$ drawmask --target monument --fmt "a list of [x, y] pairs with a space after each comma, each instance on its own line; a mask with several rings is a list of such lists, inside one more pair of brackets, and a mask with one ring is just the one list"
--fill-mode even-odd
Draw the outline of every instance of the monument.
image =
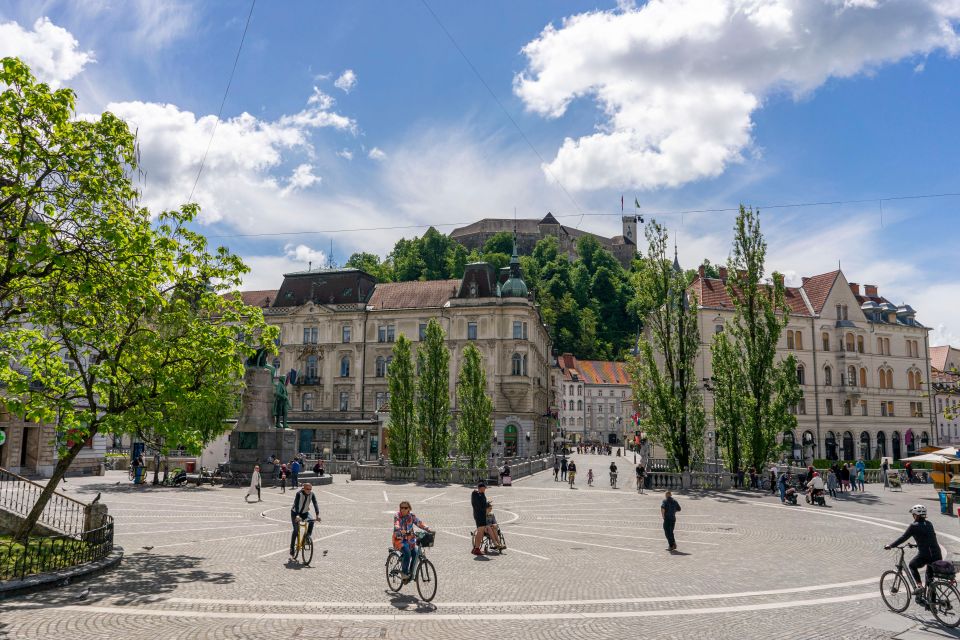
[[288, 427], [287, 420], [289, 401], [285, 379], [277, 374], [274, 368], [266, 363], [266, 351], [261, 349], [245, 363], [245, 384], [240, 415], [230, 438], [230, 464], [236, 470], [249, 473], [255, 464], [260, 464], [265, 481], [273, 469], [263, 466], [273, 455], [288, 463], [297, 453], [296, 431]]

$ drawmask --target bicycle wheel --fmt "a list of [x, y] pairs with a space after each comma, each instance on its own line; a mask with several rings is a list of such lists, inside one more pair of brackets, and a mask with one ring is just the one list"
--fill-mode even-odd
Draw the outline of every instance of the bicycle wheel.
[[901, 613], [907, 609], [910, 603], [912, 595], [910, 585], [903, 573], [895, 570], [890, 570], [883, 573], [880, 580], [880, 585], [881, 595], [884, 602], [892, 612]]
[[398, 592], [402, 586], [401, 569], [401, 558], [397, 553], [389, 552], [385, 565], [386, 576], [388, 587], [391, 591]]
[[933, 582], [933, 592], [935, 600], [930, 606], [930, 609], [938, 621], [944, 625], [950, 627], [956, 627], [960, 622], [960, 593], [955, 586], [944, 580], [938, 580]]
[[312, 540], [305, 537], [301, 551], [301, 557], [304, 565], [309, 565], [312, 560], [314, 551], [313, 544]]
[[428, 559], [422, 558], [419, 563], [416, 577], [417, 589], [420, 596], [423, 601], [428, 602], [432, 601], [436, 593], [437, 587], [437, 577], [434, 566]]

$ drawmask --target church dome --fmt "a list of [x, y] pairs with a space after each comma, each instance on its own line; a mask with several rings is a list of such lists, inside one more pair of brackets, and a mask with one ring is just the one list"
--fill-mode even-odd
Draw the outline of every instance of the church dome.
[[528, 294], [528, 288], [521, 276], [519, 259], [517, 251], [517, 243], [515, 236], [513, 250], [509, 267], [509, 277], [501, 286], [499, 295], [503, 298], [509, 297], [526, 298]]

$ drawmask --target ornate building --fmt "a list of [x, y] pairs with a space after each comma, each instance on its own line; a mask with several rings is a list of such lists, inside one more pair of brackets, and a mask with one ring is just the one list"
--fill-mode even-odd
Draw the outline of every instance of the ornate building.
[[570, 442], [586, 442], [623, 446], [625, 433], [633, 434], [634, 424], [632, 417], [636, 412], [633, 400], [630, 378], [624, 362], [585, 360], [576, 359], [572, 354], [566, 353], [557, 358], [555, 373], [555, 403], [558, 425], [566, 435], [566, 440]]
[[[915, 312], [908, 304], [895, 305], [878, 293], [878, 286], [849, 283], [839, 270], [803, 279], [800, 287], [786, 287], [786, 301], [790, 308], [790, 319], [778, 345], [779, 356], [794, 355], [798, 361], [797, 376], [803, 396], [795, 409], [798, 420], [797, 431], [784, 436], [788, 451], [787, 457], [808, 463], [815, 458], [850, 460], [858, 458], [873, 459], [883, 456], [906, 457], [923, 447], [938, 444], [932, 416], [932, 398], [929, 393], [930, 369], [927, 327], [917, 321]], [[733, 317], [733, 305], [725, 287], [726, 269], [721, 268], [719, 279], [704, 277], [703, 268], [689, 289], [697, 297], [701, 344], [697, 365], [705, 386], [704, 401], [708, 419], [708, 449], [713, 435], [713, 398], [708, 387], [712, 374], [710, 345], [714, 334], [724, 330], [724, 323]]]
[[497, 233], [507, 232], [515, 233], [519, 252], [528, 256], [532, 252], [537, 242], [549, 236], [557, 238], [561, 252], [565, 253], [572, 259], [576, 257], [576, 243], [579, 238], [585, 236], [591, 236], [615, 256], [625, 268], [629, 267], [636, 253], [637, 227], [637, 216], [622, 216], [623, 233], [619, 236], [608, 238], [563, 225], [549, 212], [542, 220], [532, 219], [503, 219], [487, 218], [452, 231], [450, 237], [469, 249], [481, 249], [488, 240]]
[[960, 445], [960, 350], [949, 346], [930, 347], [931, 359], [931, 378], [934, 396], [933, 401], [936, 414], [937, 428], [940, 444]]
[[379, 284], [371, 275], [355, 269], [321, 269], [285, 274], [279, 291], [243, 292], [244, 300], [262, 307], [267, 322], [280, 328], [279, 354], [271, 364], [287, 378], [290, 400], [289, 425], [298, 431], [298, 449], [309, 454], [333, 455], [343, 458], [374, 458], [384, 452], [384, 430], [389, 421], [387, 369], [396, 337], [406, 335], [417, 346], [431, 317], [438, 320], [446, 333], [450, 353], [450, 392], [454, 429], [457, 414], [455, 388], [464, 349], [471, 342], [481, 350], [486, 366], [488, 389], [494, 405], [495, 441], [493, 451], [498, 455], [528, 455], [549, 450], [548, 384], [550, 343], [548, 333], [522, 279], [516, 251], [509, 267], [502, 275], [486, 262], [467, 265], [463, 279]]

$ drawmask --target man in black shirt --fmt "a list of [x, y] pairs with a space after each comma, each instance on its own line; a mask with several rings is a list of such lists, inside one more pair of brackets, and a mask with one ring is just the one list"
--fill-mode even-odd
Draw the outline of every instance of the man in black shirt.
[[901, 545], [912, 536], [917, 546], [917, 554], [909, 564], [910, 570], [918, 586], [922, 586], [920, 578], [919, 569], [926, 566], [926, 576], [928, 585], [931, 578], [932, 572], [931, 563], [942, 559], [941, 550], [932, 524], [926, 520], [927, 511], [925, 505], [916, 505], [909, 510], [913, 517], [914, 521], [902, 535], [894, 542], [884, 547], [886, 549]]
[[486, 486], [485, 482], [480, 481], [471, 496], [471, 504], [476, 527], [476, 532], [474, 536], [474, 547], [471, 553], [474, 555], [482, 555], [480, 547], [487, 525], [486, 513], [487, 509], [487, 500], [485, 496]]
[[678, 502], [672, 498], [672, 492], [667, 491], [661, 505], [661, 513], [663, 520], [663, 528], [669, 546], [667, 550], [672, 551], [676, 550], [676, 543], [674, 535], [674, 530], [676, 522], [676, 513], [682, 510]]
[[307, 538], [311, 537], [313, 532], [315, 521], [310, 518], [310, 508], [312, 506], [316, 515], [316, 522], [320, 521], [319, 507], [316, 495], [312, 493], [312, 485], [306, 482], [296, 494], [294, 502], [291, 509], [291, 517], [293, 528], [290, 545], [290, 554], [291, 560], [295, 560], [296, 545], [297, 541], [299, 521], [303, 520], [308, 521]]

